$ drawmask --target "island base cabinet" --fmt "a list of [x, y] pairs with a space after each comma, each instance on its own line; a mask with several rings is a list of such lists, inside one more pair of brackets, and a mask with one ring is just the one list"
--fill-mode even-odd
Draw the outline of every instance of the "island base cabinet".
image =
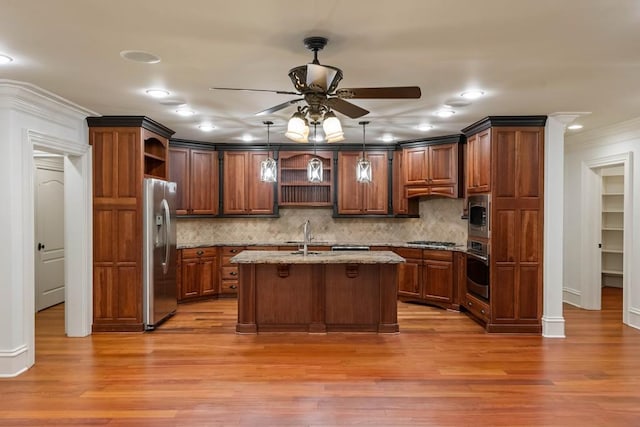
[[397, 276], [395, 264], [239, 264], [238, 321], [236, 329], [237, 333], [282, 332], [365, 332], [398, 333], [396, 294]]

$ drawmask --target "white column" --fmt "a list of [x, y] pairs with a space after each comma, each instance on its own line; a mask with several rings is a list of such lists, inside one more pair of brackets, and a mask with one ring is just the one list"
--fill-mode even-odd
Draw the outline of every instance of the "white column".
[[576, 118], [579, 114], [563, 113], [549, 114], [545, 129], [544, 194], [544, 253], [543, 300], [542, 332], [544, 337], [565, 338], [565, 323], [563, 315], [563, 221], [564, 211], [563, 207], [564, 199], [564, 136], [565, 126]]

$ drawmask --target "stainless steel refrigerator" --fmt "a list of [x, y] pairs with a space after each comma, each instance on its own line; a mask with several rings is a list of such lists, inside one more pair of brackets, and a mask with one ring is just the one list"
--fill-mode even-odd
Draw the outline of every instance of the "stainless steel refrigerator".
[[176, 183], [149, 178], [144, 180], [144, 189], [143, 224], [144, 230], [143, 307], [143, 319], [145, 330], [152, 330], [165, 319], [174, 314], [177, 308], [176, 265], [177, 252], [176, 245], [176, 232], [175, 223]]

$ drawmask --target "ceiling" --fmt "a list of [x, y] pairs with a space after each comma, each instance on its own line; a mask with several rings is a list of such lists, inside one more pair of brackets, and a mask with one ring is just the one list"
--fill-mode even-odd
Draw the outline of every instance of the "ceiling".
[[[636, 0], [346, 0], [266, 1], [244, 0], [107, 0], [0, 0], [0, 53], [14, 57], [14, 62], [0, 66], [0, 78], [30, 82], [102, 115], [145, 115], [176, 131], [175, 138], [220, 143], [239, 143], [246, 134], [262, 144], [266, 139], [264, 120], [272, 120], [271, 142], [289, 142], [283, 135], [294, 105], [269, 116], [255, 116], [256, 112], [297, 97], [265, 92], [209, 91], [212, 86], [293, 91], [287, 72], [293, 67], [311, 62], [313, 54], [302, 45], [307, 36], [326, 36], [330, 42], [319, 54], [320, 64], [340, 67], [345, 75], [339, 87], [418, 86], [423, 90], [421, 99], [393, 100], [351, 100], [368, 111], [367, 142], [380, 142], [384, 134], [392, 135], [395, 141], [454, 134], [487, 115], [535, 115], [562, 112], [586, 112], [577, 119], [584, 131], [640, 116], [640, 1]], [[358, 120], [338, 114], [348, 142], [362, 142], [362, 130]], [[162, 59], [154, 65], [123, 60], [120, 51], [137, 50], [153, 53]], [[486, 95], [474, 101], [463, 100], [459, 93], [471, 89], [482, 89]], [[169, 98], [154, 99], [144, 93], [149, 88], [162, 88], [171, 92]], [[457, 112], [448, 119], [433, 115], [448, 103]], [[197, 113], [191, 117], [179, 117], [174, 111], [183, 103]], [[216, 129], [205, 133], [197, 127], [202, 122], [212, 123]], [[420, 123], [434, 126], [429, 132], [417, 129]]]

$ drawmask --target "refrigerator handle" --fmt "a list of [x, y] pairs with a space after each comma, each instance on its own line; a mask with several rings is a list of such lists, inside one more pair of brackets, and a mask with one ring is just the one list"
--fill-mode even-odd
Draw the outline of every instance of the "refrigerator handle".
[[169, 206], [167, 201], [164, 198], [161, 203], [165, 218], [164, 225], [164, 234], [165, 254], [164, 259], [162, 263], [163, 274], [167, 275], [168, 271], [170, 252], [170, 241], [169, 243], [170, 235], [171, 223]]

